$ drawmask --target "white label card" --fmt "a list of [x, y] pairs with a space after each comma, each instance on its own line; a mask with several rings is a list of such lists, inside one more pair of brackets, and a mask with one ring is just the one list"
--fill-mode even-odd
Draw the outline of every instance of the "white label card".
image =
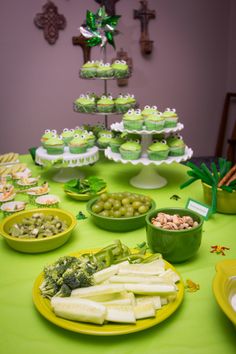
[[186, 208], [195, 212], [202, 216], [205, 220], [208, 220], [211, 214], [212, 214], [210, 206], [207, 205], [192, 199], [188, 199], [186, 206]]

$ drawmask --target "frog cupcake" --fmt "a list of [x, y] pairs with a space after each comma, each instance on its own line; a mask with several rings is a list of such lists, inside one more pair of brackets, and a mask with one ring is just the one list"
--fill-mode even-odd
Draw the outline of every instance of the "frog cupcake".
[[79, 98], [74, 101], [74, 109], [77, 111], [84, 113], [91, 113], [95, 111], [96, 106], [95, 102], [95, 98], [88, 95], [81, 94]]
[[124, 144], [125, 140], [125, 138], [123, 137], [120, 136], [122, 135], [118, 135], [110, 139], [109, 145], [111, 149], [111, 151], [115, 153], [119, 153], [119, 149], [122, 144]]
[[113, 111], [114, 107], [114, 101], [111, 95], [107, 96], [103, 95], [97, 102], [97, 111], [101, 113], [111, 113]]
[[150, 131], [152, 130], [159, 131], [157, 130], [162, 130], [164, 127], [165, 121], [161, 113], [154, 113], [149, 115], [145, 118], [144, 122], [146, 129]]
[[82, 66], [80, 70], [80, 77], [83, 78], [92, 78], [96, 77], [97, 67], [97, 63], [93, 61], [89, 61], [82, 65]]
[[41, 138], [41, 142], [43, 147], [44, 147], [45, 142], [49, 139], [56, 135], [57, 135], [57, 131], [56, 130], [52, 130], [46, 129], [44, 133]]
[[55, 135], [46, 141], [44, 145], [46, 150], [49, 155], [54, 155], [63, 154], [64, 150], [65, 144], [62, 138], [62, 137], [59, 136], [59, 137]]
[[138, 142], [130, 141], [128, 142], [126, 142], [120, 146], [119, 151], [121, 155], [121, 157], [125, 160], [136, 160], [140, 158], [141, 156], [141, 146]]
[[159, 112], [156, 106], [152, 106], [146, 105], [142, 111], [142, 115], [144, 119], [148, 118], [150, 115], [154, 115], [159, 113]]
[[167, 108], [162, 114], [162, 115], [165, 120], [165, 128], [169, 128], [176, 127], [178, 120], [178, 116], [175, 109], [173, 109]]
[[70, 153], [75, 154], [85, 153], [87, 150], [88, 146], [88, 142], [85, 136], [82, 133], [81, 135], [75, 134], [73, 138], [68, 144]]
[[169, 152], [169, 148], [165, 140], [161, 140], [163, 141], [156, 142], [150, 145], [147, 150], [148, 158], [151, 160], [157, 161], [159, 160], [163, 160], [167, 159]]
[[129, 94], [129, 93], [124, 97], [127, 99], [127, 103], [130, 107], [131, 108], [135, 108], [137, 103], [135, 98], [133, 94]]
[[114, 72], [114, 76], [117, 78], [124, 78], [128, 76], [129, 74], [129, 68], [126, 62], [127, 61], [121, 60], [116, 60], [112, 63], [112, 67]]
[[120, 94], [115, 100], [115, 108], [118, 113], [124, 113], [126, 112], [133, 107], [133, 103], [131, 101], [134, 99], [129, 95], [124, 95]]
[[61, 132], [61, 137], [62, 137], [65, 144], [68, 145], [69, 142], [73, 139], [74, 133], [74, 129], [72, 129], [64, 128], [62, 134]]
[[95, 144], [96, 138], [92, 131], [88, 131], [86, 129], [83, 133], [84, 136], [87, 141], [88, 145], [89, 148], [93, 147]]
[[114, 77], [113, 76], [114, 72], [112, 68], [110, 63], [105, 63], [105, 64], [101, 62], [101, 63], [98, 64], [96, 72], [97, 77], [104, 78]]
[[105, 133], [101, 134], [100, 135], [97, 141], [98, 146], [101, 148], [107, 148], [109, 146], [110, 142], [113, 137], [113, 135], [111, 131], [109, 133]]
[[179, 134], [172, 134], [174, 135], [170, 135], [166, 140], [170, 150], [169, 151], [169, 155], [172, 156], [179, 156], [184, 155], [185, 151], [185, 146], [186, 146], [182, 138]]
[[140, 109], [134, 110], [135, 109], [131, 109], [123, 115], [123, 120], [122, 118], [123, 124], [125, 129], [130, 130], [142, 130], [143, 124], [143, 118]]

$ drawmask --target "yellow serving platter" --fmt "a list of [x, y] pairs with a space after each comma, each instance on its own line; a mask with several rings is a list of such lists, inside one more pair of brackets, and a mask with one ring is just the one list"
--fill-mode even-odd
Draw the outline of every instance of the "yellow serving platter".
[[[137, 320], [136, 324], [126, 324], [108, 323], [103, 325], [99, 325], [87, 323], [78, 322], [64, 319], [56, 316], [51, 308], [50, 301], [42, 296], [39, 288], [43, 281], [43, 272], [37, 278], [34, 284], [33, 289], [33, 301], [38, 311], [49, 321], [58, 326], [68, 330], [76, 332], [85, 334], [103, 336], [120, 335], [127, 334], [144, 330], [153, 326], [160, 323], [169, 317], [178, 309], [181, 304], [183, 300], [184, 294], [184, 284], [181, 278], [177, 284], [178, 290], [176, 300], [164, 306], [159, 310], [157, 310], [155, 317], [141, 320]], [[96, 252], [97, 250], [86, 250], [72, 254], [70, 255], [79, 257], [81, 254], [91, 252]], [[166, 269], [170, 268], [179, 274], [173, 266], [169, 263], [165, 261]]]
[[[216, 300], [218, 304], [226, 315], [233, 323], [236, 327], [236, 259], [227, 259], [216, 264], [216, 274], [213, 281], [213, 290]], [[235, 307], [233, 307], [233, 302]]]

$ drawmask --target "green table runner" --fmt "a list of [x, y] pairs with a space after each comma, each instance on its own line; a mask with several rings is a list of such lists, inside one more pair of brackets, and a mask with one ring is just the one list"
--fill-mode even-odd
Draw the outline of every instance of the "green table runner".
[[[231, 259], [236, 258], [236, 215], [215, 214], [210, 220], [204, 223], [204, 229], [201, 247], [197, 255], [189, 261], [175, 266], [181, 274], [184, 281], [190, 279], [200, 285], [200, 290], [191, 293], [186, 290], [184, 300], [181, 306], [173, 315], [163, 322], [149, 329], [139, 332], [122, 336], [102, 337], [85, 335], [68, 331], [53, 325], [38, 313], [33, 304], [32, 297], [32, 289], [34, 281], [45, 265], [53, 262], [61, 256], [83, 249], [99, 248], [112, 243], [114, 239], [119, 239], [130, 247], [134, 247], [139, 243], [146, 240], [145, 228], [125, 233], [113, 233], [99, 229], [92, 223], [89, 217], [84, 220], [80, 220], [70, 240], [63, 246], [51, 252], [33, 255], [20, 253], [13, 250], [0, 237], [0, 290], [0, 343], [1, 353], [18, 354], [59, 354], [63, 353], [72, 354], [141, 354], [145, 353], [176, 354], [210, 354], [235, 353], [236, 343], [236, 335], [235, 328], [217, 305], [212, 290], [212, 281], [215, 274], [215, 264], [224, 259]], [[156, 201], [157, 207], [184, 207], [189, 197], [203, 202], [203, 198], [201, 186], [198, 182], [183, 190], [179, 190], [179, 185], [186, 180], [186, 167], [180, 164], [164, 165], [157, 167], [157, 171], [168, 180], [167, 186], [158, 190], [143, 190], [132, 187], [129, 183], [129, 179], [137, 174], [142, 167], [129, 164], [124, 165], [107, 160], [102, 157], [96, 165], [79, 168], [86, 175], [96, 175], [105, 179], [108, 185], [108, 192], [119, 192], [126, 191], [143, 193], [150, 196]], [[70, 199], [63, 193], [63, 185], [52, 181], [53, 169], [47, 170], [33, 164], [29, 155], [21, 157], [21, 162], [25, 162], [32, 171], [34, 176], [40, 175], [42, 181], [48, 180], [50, 187], [50, 194], [57, 194], [61, 200], [60, 207], [70, 211], [75, 215], [81, 210], [87, 217], [86, 203]], [[214, 244], [231, 248], [224, 256], [209, 252]], [[180, 196], [180, 200], [170, 199], [173, 194]], [[22, 199], [19, 194], [16, 199]]]

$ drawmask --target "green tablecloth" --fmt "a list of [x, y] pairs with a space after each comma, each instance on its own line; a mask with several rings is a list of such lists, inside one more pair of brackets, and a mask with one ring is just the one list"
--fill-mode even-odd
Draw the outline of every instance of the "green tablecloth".
[[[0, 242], [0, 347], [1, 353], [34, 354], [78, 353], [89, 354], [95, 353], [108, 354], [137, 354], [150, 353], [173, 354], [205, 353], [210, 354], [235, 353], [236, 343], [236, 335], [235, 328], [217, 305], [212, 290], [212, 281], [215, 274], [215, 264], [223, 259], [231, 259], [236, 258], [236, 215], [215, 214], [210, 220], [204, 223], [204, 230], [202, 244], [197, 256], [185, 263], [175, 265], [185, 281], [189, 278], [200, 285], [200, 290], [193, 293], [186, 291], [183, 303], [173, 315], [163, 322], [149, 329], [136, 333], [121, 336], [97, 337], [67, 331], [52, 324], [40, 315], [35, 308], [32, 299], [32, 289], [34, 281], [45, 265], [51, 263], [61, 256], [83, 249], [102, 247], [111, 243], [115, 239], [120, 238], [126, 245], [133, 247], [146, 239], [145, 228], [126, 233], [112, 233], [97, 228], [89, 218], [79, 221], [77, 227], [68, 243], [54, 251], [42, 254], [31, 255], [19, 253], [10, 248], [1, 237]], [[160, 174], [168, 179], [168, 186], [158, 190], [137, 190], [154, 198], [158, 207], [173, 206], [183, 207], [189, 197], [203, 202], [200, 182], [181, 191], [178, 186], [186, 179], [186, 166], [173, 164], [163, 165], [157, 168]], [[140, 166], [125, 165], [102, 159], [93, 166], [79, 168], [87, 175], [99, 175], [107, 181], [110, 192], [127, 191], [138, 192], [129, 183], [129, 179], [138, 173]], [[29, 156], [22, 156], [21, 161], [27, 163], [28, 167], [32, 169], [34, 175], [41, 175], [42, 181], [48, 180], [50, 184], [50, 192], [59, 196], [61, 200], [61, 207], [76, 214], [81, 211], [88, 216], [86, 209], [86, 203], [73, 201], [64, 195], [62, 184], [51, 181], [53, 170], [46, 171], [40, 167], [35, 166]], [[212, 245], [219, 245], [229, 247], [225, 257], [210, 252]], [[182, 197], [177, 201], [170, 198], [174, 193]]]

